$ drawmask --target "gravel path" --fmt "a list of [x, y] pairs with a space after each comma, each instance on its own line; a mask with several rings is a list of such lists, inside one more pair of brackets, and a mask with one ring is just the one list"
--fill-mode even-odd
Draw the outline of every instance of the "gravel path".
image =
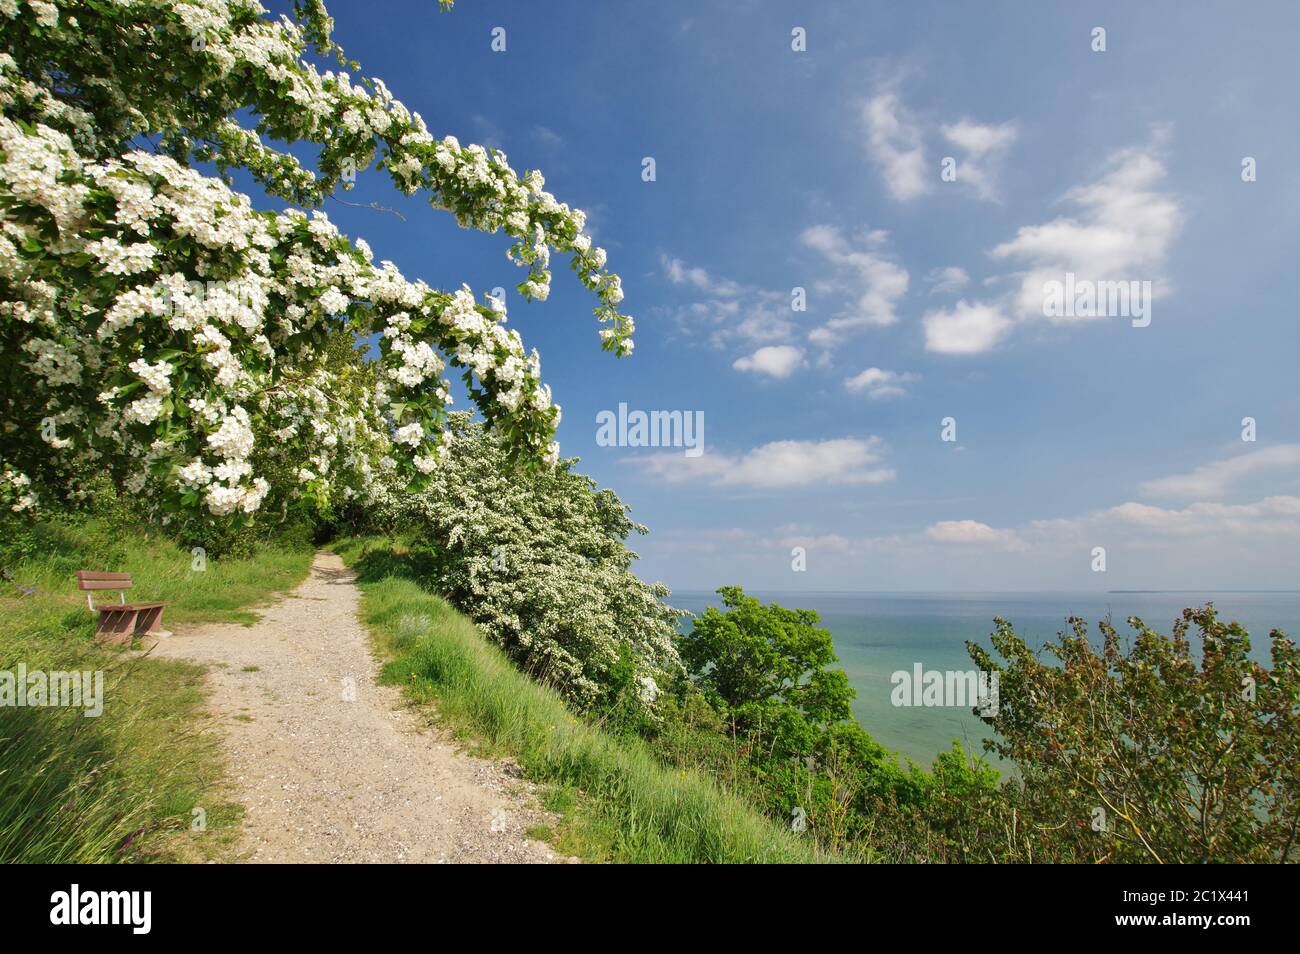
[[521, 780], [512, 777], [505, 766], [459, 752], [448, 737], [403, 703], [399, 689], [375, 684], [378, 665], [357, 612], [360, 595], [353, 576], [336, 554], [317, 553], [308, 579], [290, 596], [265, 610], [257, 625], [207, 625], [160, 640], [153, 654], [208, 664], [209, 708], [218, 721], [238, 799], [247, 809], [237, 851], [239, 860], [258, 862], [497, 862], [542, 863], [566, 860], [548, 846], [523, 835], [526, 828], [546, 821]]

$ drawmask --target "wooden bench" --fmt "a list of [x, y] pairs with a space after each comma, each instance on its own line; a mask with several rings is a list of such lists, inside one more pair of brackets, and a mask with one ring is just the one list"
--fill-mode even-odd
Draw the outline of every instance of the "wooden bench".
[[[87, 592], [87, 603], [91, 611], [100, 614], [95, 636], [96, 641], [129, 644], [134, 636], [155, 634], [160, 626], [164, 602], [148, 602], [126, 603], [125, 590], [133, 586], [130, 574], [87, 571], [83, 570], [76, 573], [79, 589]], [[100, 590], [119, 590], [120, 600], [118, 604], [107, 603], [95, 606], [91, 592]]]

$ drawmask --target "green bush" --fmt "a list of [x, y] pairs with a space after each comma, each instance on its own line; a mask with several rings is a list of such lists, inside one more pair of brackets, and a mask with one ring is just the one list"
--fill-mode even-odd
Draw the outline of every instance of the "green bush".
[[[996, 792], [998, 772], [981, 760], [968, 756], [955, 741], [952, 752], [939, 754], [931, 774], [909, 763], [906, 768], [852, 719], [850, 707], [854, 694], [843, 671], [827, 668], [838, 662], [829, 632], [820, 628], [816, 612], [765, 604], [734, 586], [720, 588], [724, 609], [709, 607], [679, 639], [679, 649], [688, 677], [676, 686], [677, 706], [665, 709], [665, 725], [656, 735], [669, 757], [687, 762], [700, 760], [737, 784], [771, 816], [806, 826], [827, 850], [871, 858], [881, 856], [879, 841], [870, 836], [882, 818], [890, 818], [912, 830], [932, 807], [954, 799], [963, 805]], [[897, 845], [888, 845], [890, 855], [898, 854]]]
[[[1042, 831], [1037, 852], [1066, 860], [1179, 863], [1288, 861], [1296, 858], [1300, 816], [1300, 659], [1295, 644], [1278, 630], [1271, 633], [1271, 669], [1251, 660], [1249, 636], [1237, 623], [1223, 623], [1210, 605], [1184, 611], [1169, 637], [1154, 631], [1134, 616], [1128, 622], [1136, 634], [1127, 652], [1109, 621], [1100, 623], [1100, 648], [1090, 641], [1084, 620], [1071, 619], [1071, 631], [1045, 647], [1046, 662], [1002, 619], [991, 639], [1002, 663], [981, 647], [967, 644], [976, 664], [999, 675], [999, 707], [984, 719], [997, 734], [993, 750], [1017, 765], [1023, 783], [1009, 792], [1024, 824]], [[1193, 628], [1199, 633], [1200, 653], [1196, 659], [1187, 633]]]

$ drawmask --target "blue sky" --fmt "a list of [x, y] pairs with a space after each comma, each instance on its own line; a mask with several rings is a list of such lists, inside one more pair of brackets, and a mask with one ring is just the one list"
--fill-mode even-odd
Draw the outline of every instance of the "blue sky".
[[[334, 2], [337, 40], [439, 134], [503, 148], [515, 169], [540, 168], [557, 198], [584, 209], [638, 320], [636, 355], [621, 361], [599, 351], [591, 299], [559, 260], [550, 300], [523, 304], [503, 238], [460, 231], [449, 216], [394, 194], [380, 173], [362, 173], [350, 200], [394, 206], [406, 218], [329, 203], [330, 218], [414, 276], [443, 287], [509, 288], [510, 321], [543, 356], [543, 373], [566, 412], [558, 439], [582, 470], [618, 492], [652, 533], [636, 542], [642, 574], [681, 590], [728, 584], [783, 590], [1093, 590], [1113, 588], [1296, 588], [1300, 537], [1300, 334], [1297, 330], [1300, 75], [1294, 70], [1300, 8], [1290, 3], [986, 4], [468, 2], [440, 15], [434, 3]], [[1151, 324], [1136, 328], [1127, 316], [1053, 321], [1040, 308], [1043, 280], [1069, 271], [1090, 279], [1152, 282]], [[623, 403], [634, 409], [703, 411], [706, 453], [597, 446], [595, 415]], [[1242, 158], [1254, 157], [1257, 181], [1242, 182]], [[1242, 441], [1242, 418], [1256, 419], [1257, 440]], [[806, 290], [807, 311], [791, 309], [793, 287]], [[506, 52], [491, 51], [496, 26], [506, 28]], [[945, 417], [956, 419], [956, 441], [940, 440]], [[793, 28], [806, 31], [806, 52], [791, 50]], [[805, 548], [806, 570], [792, 570], [792, 548]], [[655, 158], [655, 182], [642, 181], [643, 158]], [[1094, 572], [1094, 547], [1106, 548], [1106, 572]], [[1105, 28], [1106, 51], [1094, 52], [1093, 28]], [[943, 181], [943, 159], [955, 160], [956, 181]]]

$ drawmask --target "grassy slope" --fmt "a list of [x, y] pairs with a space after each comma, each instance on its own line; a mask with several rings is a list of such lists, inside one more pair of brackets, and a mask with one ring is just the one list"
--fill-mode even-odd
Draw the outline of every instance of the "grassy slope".
[[[0, 584], [0, 670], [14, 671], [20, 661], [31, 670], [104, 670], [104, 713], [92, 719], [73, 709], [0, 707], [0, 862], [87, 862], [147, 860], [202, 860], [222, 853], [241, 810], [222, 795], [222, 769], [216, 737], [205, 732], [201, 667], [94, 646], [94, 621], [72, 576], [77, 568], [131, 572], [136, 585], [127, 598], [166, 600], [165, 628], [206, 621], [251, 622], [256, 616], [248, 608], [303, 579], [310, 564], [311, 551], [263, 549], [246, 559], [208, 560], [203, 572], [194, 570], [192, 555], [153, 534], [92, 521], [78, 524], [53, 523], [40, 527], [36, 555], [6, 567], [14, 579]], [[206, 811], [206, 833], [190, 832], [193, 808]]]
[[547, 787], [546, 805], [566, 818], [563, 832], [550, 834], [559, 847], [589, 859], [639, 863], [804, 862], [820, 860], [809, 843], [773, 823], [699, 772], [670, 769], [640, 740], [614, 737], [574, 716], [556, 693], [520, 673], [474, 624], [417, 582], [399, 547], [383, 539], [340, 541], [335, 548], [357, 571], [364, 594], [362, 616], [375, 635], [385, 665], [385, 679], [404, 686], [415, 702], [434, 703], [441, 720], [492, 753], [516, 758], [529, 778]]

